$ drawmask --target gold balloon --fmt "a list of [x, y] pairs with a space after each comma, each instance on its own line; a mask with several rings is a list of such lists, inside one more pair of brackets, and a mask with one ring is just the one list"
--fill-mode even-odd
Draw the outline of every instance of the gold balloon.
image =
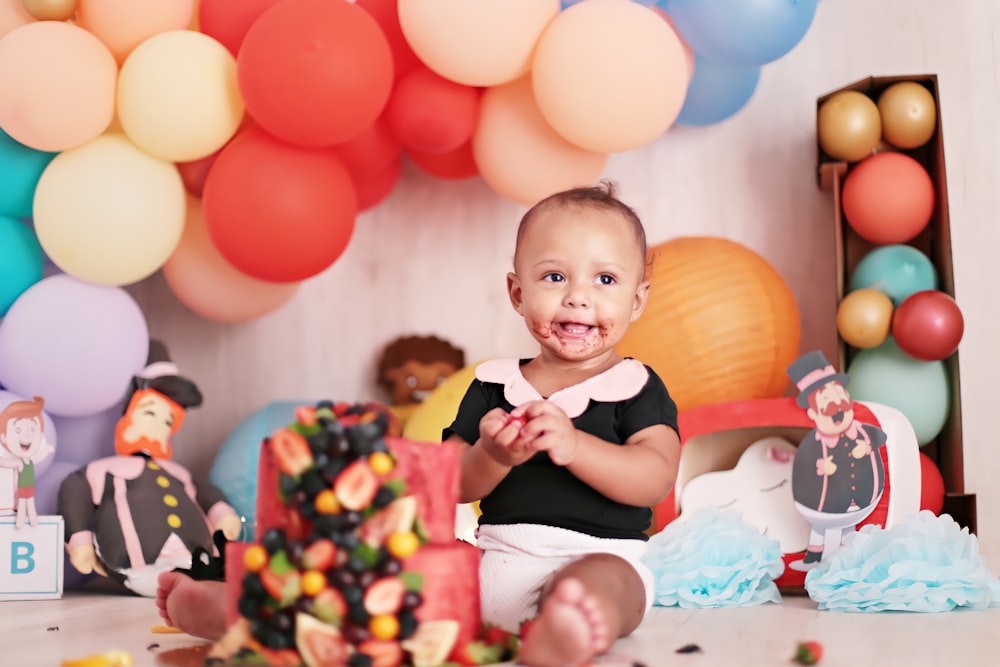
[[855, 348], [864, 349], [876, 347], [884, 342], [889, 336], [893, 312], [892, 300], [883, 292], [870, 288], [862, 288], [851, 292], [843, 298], [838, 308], [836, 317], [837, 329], [844, 341]]
[[77, 0], [21, 0], [26, 11], [34, 18], [38, 20], [44, 20], [65, 21], [70, 19], [74, 16], [77, 6]]
[[870, 156], [879, 143], [882, 133], [881, 120], [878, 107], [868, 96], [856, 91], [840, 91], [829, 98], [818, 108], [817, 127], [820, 146], [832, 158], [851, 162], [855, 162]]
[[877, 105], [881, 116], [883, 137], [890, 144], [903, 149], [912, 149], [922, 146], [930, 140], [934, 133], [937, 123], [937, 117], [935, 101], [931, 92], [919, 83], [906, 81], [894, 84], [885, 90], [879, 97]]

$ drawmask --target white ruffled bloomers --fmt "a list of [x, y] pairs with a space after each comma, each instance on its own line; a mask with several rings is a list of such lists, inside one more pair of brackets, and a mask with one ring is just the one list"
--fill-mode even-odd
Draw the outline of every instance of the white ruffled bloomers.
[[[976, 537], [957, 524], [951, 516], [922, 511], [888, 530], [871, 524], [848, 536], [843, 547], [825, 556], [818, 566], [806, 574], [805, 589], [821, 610], [852, 612], [900, 611], [939, 612], [962, 608], [981, 609], [1000, 605], [1000, 580], [988, 570]], [[691, 515], [687, 522], [674, 521], [651, 538], [645, 561], [654, 574], [655, 605], [694, 608], [749, 606], [782, 600], [774, 581], [784, 570], [778, 542], [763, 535], [732, 510], [706, 508]]]

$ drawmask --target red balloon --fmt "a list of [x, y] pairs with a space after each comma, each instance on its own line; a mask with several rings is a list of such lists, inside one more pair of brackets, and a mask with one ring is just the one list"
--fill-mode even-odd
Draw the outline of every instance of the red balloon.
[[409, 45], [402, 31], [398, 17], [397, 4], [398, 0], [356, 0], [356, 4], [368, 12], [380, 25], [388, 41], [393, 56], [394, 68], [394, 75], [397, 80], [402, 76], [421, 64], [421, 61]]
[[481, 93], [479, 89], [454, 82], [438, 75], [425, 66], [421, 66], [408, 73], [397, 82], [386, 107], [385, 117], [389, 127], [404, 147], [425, 153], [445, 153], [456, 149], [471, 138], [476, 126]]
[[935, 193], [933, 181], [923, 166], [913, 158], [898, 152], [883, 152], [866, 158], [853, 167], [846, 177], [841, 194], [844, 216], [851, 227], [863, 238], [875, 244], [893, 244], [904, 243], [916, 237], [928, 224], [933, 214], [935, 205]]
[[307, 146], [330, 146], [346, 141], [375, 121], [385, 106], [392, 88], [393, 74], [392, 56], [387, 39], [376, 21], [364, 10], [350, 2], [323, 0], [282, 0], [259, 17], [246, 34], [237, 59], [238, 84], [248, 111], [265, 130], [286, 141]]
[[240, 271], [258, 279], [276, 282], [300, 281], [323, 271], [341, 255], [350, 241], [355, 225], [357, 203], [350, 175], [332, 149], [312, 149], [292, 145], [275, 138], [255, 126], [237, 135], [219, 154], [206, 180], [203, 195], [203, 210], [210, 237], [221, 255]]
[[419, 169], [428, 174], [443, 179], [457, 180], [478, 176], [478, 168], [474, 159], [471, 140], [466, 142], [456, 149], [446, 153], [422, 153], [412, 150], [406, 151], [411, 160]]
[[381, 172], [393, 162], [401, 157], [402, 147], [388, 127], [384, 119], [380, 118], [347, 141], [333, 148], [353, 176], [364, 177]]
[[236, 57], [245, 36], [251, 26], [265, 11], [278, 2], [278, 0], [200, 0], [198, 8], [198, 27], [200, 31], [216, 39]]
[[923, 452], [919, 452], [921, 472], [921, 481], [920, 510], [930, 510], [934, 515], [940, 515], [942, 510], [945, 496], [945, 487], [942, 474], [931, 458]]
[[398, 155], [379, 171], [362, 176], [351, 173], [358, 202], [358, 212], [370, 209], [382, 202], [391, 194], [401, 177], [403, 162], [401, 155]]
[[892, 318], [892, 333], [900, 349], [908, 355], [920, 361], [936, 361], [945, 359], [957, 350], [964, 333], [964, 318], [955, 300], [946, 293], [936, 290], [924, 290], [910, 295], [897, 306]]
[[186, 190], [191, 194], [197, 197], [201, 197], [203, 192], [204, 183], [211, 168], [221, 149], [202, 158], [192, 161], [175, 163]]

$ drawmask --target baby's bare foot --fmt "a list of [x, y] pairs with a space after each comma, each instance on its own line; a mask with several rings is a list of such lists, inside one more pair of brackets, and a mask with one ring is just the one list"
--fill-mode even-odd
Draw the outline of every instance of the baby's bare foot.
[[160, 615], [167, 624], [193, 636], [213, 640], [221, 638], [226, 633], [225, 584], [221, 582], [196, 581], [181, 573], [170, 571], [159, 574], [156, 602]]
[[543, 602], [540, 614], [532, 623], [530, 629], [524, 638], [518, 656], [521, 663], [534, 667], [562, 667], [582, 664], [595, 655], [607, 651], [612, 641], [607, 622], [596, 598], [586, 591], [583, 584], [578, 579], [568, 578], [558, 582]]

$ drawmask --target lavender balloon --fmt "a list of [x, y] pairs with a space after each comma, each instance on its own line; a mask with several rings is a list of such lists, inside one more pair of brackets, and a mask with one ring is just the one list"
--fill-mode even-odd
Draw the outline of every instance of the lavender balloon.
[[106, 410], [86, 416], [74, 417], [57, 416], [53, 418], [56, 428], [60, 434], [60, 446], [57, 451], [57, 461], [71, 463], [80, 467], [94, 460], [115, 455], [114, 440], [114, 429], [124, 410], [124, 401], [119, 401]]
[[53, 415], [78, 416], [93, 414], [108, 409], [122, 398], [131, 378], [144, 367], [148, 350], [148, 329], [143, 314], [134, 299], [121, 288], [87, 283], [65, 275], [55, 275], [43, 279], [24, 292], [11, 307], [0, 325], [0, 384], [20, 396], [44, 396], [47, 410]]

